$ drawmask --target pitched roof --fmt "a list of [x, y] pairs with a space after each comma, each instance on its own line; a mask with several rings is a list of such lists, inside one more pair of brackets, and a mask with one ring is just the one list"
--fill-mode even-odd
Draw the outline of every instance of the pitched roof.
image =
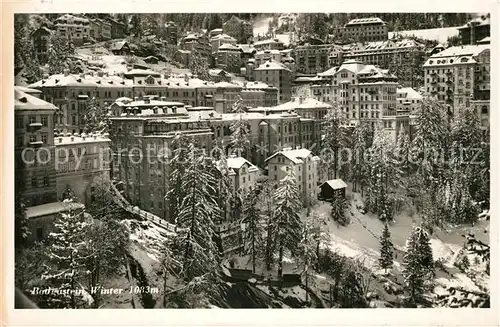
[[346, 26], [351, 25], [365, 24], [380, 23], [385, 24], [380, 18], [376, 17], [371, 17], [369, 18], [353, 19], [346, 24]]
[[308, 156], [312, 155], [311, 151], [307, 149], [294, 149], [296, 150], [288, 149], [284, 149], [284, 150], [277, 152], [265, 160], [266, 162], [275, 157], [275, 156], [282, 155], [289, 159], [290, 160], [295, 164], [299, 164], [304, 162], [303, 160], [307, 158]]
[[321, 186], [325, 185], [323, 184], [328, 184], [331, 188], [335, 190], [345, 188], [347, 187], [347, 184], [341, 179], [333, 179], [335, 180], [330, 180], [323, 183]]
[[247, 164], [249, 167], [249, 171], [258, 171], [258, 168], [250, 162], [244, 158], [242, 157], [228, 157], [227, 160], [227, 164], [228, 168], [238, 170], [244, 165]]
[[282, 70], [291, 71], [286, 66], [278, 62], [269, 60], [263, 63], [257, 68], [254, 69], [256, 70]]
[[15, 110], [56, 110], [57, 108], [56, 106], [48, 102], [19, 90], [15, 86], [14, 91], [14, 106]]

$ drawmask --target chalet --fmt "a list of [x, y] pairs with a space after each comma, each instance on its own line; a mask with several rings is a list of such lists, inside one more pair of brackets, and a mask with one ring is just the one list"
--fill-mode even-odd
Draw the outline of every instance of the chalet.
[[332, 201], [334, 198], [339, 196], [345, 198], [347, 185], [342, 179], [336, 179], [327, 181], [320, 185], [320, 192], [318, 195], [318, 199], [324, 201]]
[[111, 52], [115, 55], [126, 55], [130, 54], [130, 48], [129, 44], [125, 41], [117, 41], [119, 42], [114, 42], [111, 46]]
[[143, 59], [144, 61], [145, 62], [149, 64], [158, 64], [159, 59], [157, 57], [153, 56], [149, 56]]

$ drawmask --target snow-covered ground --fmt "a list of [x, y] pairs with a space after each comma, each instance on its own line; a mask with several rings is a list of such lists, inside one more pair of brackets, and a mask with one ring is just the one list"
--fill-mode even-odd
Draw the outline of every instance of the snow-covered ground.
[[431, 40], [435, 40], [442, 44], [446, 43], [448, 38], [454, 36], [458, 36], [458, 27], [448, 27], [444, 28], [425, 29], [417, 30], [413, 30], [393, 32], [389, 32], [389, 38], [391, 38], [395, 35], [410, 36], [415, 36], [424, 39]]

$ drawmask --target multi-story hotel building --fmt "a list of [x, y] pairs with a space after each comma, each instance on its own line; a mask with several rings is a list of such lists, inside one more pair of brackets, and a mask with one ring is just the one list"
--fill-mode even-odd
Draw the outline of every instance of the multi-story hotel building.
[[293, 78], [293, 72], [289, 68], [282, 64], [278, 62], [271, 61], [267, 61], [254, 69], [255, 81], [261, 81], [278, 88], [278, 99], [279, 103], [290, 101], [291, 97], [291, 85]]
[[224, 44], [229, 44], [236, 45], [237, 41], [236, 39], [226, 34], [219, 34], [210, 38], [210, 40], [212, 48], [212, 52], [217, 52], [218, 49]]
[[68, 132], [66, 135], [60, 134], [55, 137], [55, 146], [57, 186], [57, 191], [58, 199], [62, 200], [64, 195], [69, 191], [77, 198], [79, 202], [89, 206], [94, 201], [95, 189], [100, 187], [110, 181], [110, 140], [107, 135], [91, 134], [72, 135]]
[[316, 194], [319, 180], [318, 173], [318, 167], [319, 157], [313, 155], [311, 151], [299, 147], [295, 149], [289, 148], [285, 148], [266, 159], [266, 161], [268, 168], [268, 174], [270, 179], [276, 182], [280, 181], [288, 174], [289, 170], [293, 170], [296, 179], [297, 185], [301, 198], [305, 199]]
[[368, 18], [354, 19], [347, 23], [341, 31], [342, 38], [356, 42], [371, 41], [383, 41], [388, 39], [388, 28], [386, 23], [379, 18], [375, 17]]
[[283, 50], [285, 47], [283, 42], [278, 39], [265, 39], [267, 40], [262, 40], [254, 42], [253, 44], [254, 48], [258, 51], [271, 50]]
[[309, 74], [316, 74], [320, 72], [324, 71], [329, 68], [329, 56], [334, 45], [332, 44], [327, 44], [313, 45], [307, 44], [305, 45], [296, 47], [294, 52], [296, 67], [298, 73]]
[[240, 73], [240, 69], [242, 65], [241, 54], [241, 49], [233, 44], [227, 43], [221, 45], [218, 49], [215, 56], [216, 67], [234, 73]]
[[15, 167], [16, 193], [21, 193], [27, 207], [34, 206], [57, 201], [56, 182], [56, 173], [54, 167], [55, 158], [54, 153], [54, 124], [53, 117], [57, 108], [52, 104], [19, 90], [15, 88], [14, 95], [15, 125]]
[[261, 82], [246, 82], [241, 91], [241, 96], [243, 104], [246, 108], [265, 107], [272, 107], [278, 105], [278, 89]]
[[54, 27], [57, 34], [61, 37], [68, 39], [69, 42], [72, 42], [75, 46], [82, 45], [86, 42], [90, 35], [90, 27], [88, 19], [75, 16], [68, 14], [58, 17], [54, 22]]
[[[476, 18], [470, 21], [463, 26], [458, 28], [459, 34], [461, 41], [461, 45], [473, 45], [479, 43], [489, 43], [490, 33], [490, 13]], [[487, 38], [489, 40], [485, 42]]]
[[223, 24], [223, 33], [228, 35], [236, 39], [238, 43], [247, 43], [249, 39], [253, 36], [253, 28], [251, 23], [241, 19], [233, 15], [228, 21]]
[[15, 189], [17, 201], [22, 201], [26, 207], [26, 216], [28, 220], [28, 227], [31, 233], [26, 241], [42, 240], [52, 228], [52, 223], [57, 214], [72, 209], [82, 208], [84, 206], [78, 203], [68, 204], [57, 201], [57, 185], [55, 165], [54, 128], [53, 119], [56, 107], [48, 102], [15, 88], [14, 95], [15, 127], [15, 142], [14, 146], [15, 156]]
[[209, 39], [207, 35], [202, 33], [190, 33], [180, 41], [180, 49], [189, 51], [193, 52], [194, 51], [198, 53], [202, 57], [209, 57], [212, 52], [212, 47]]
[[415, 114], [417, 109], [419, 107], [423, 97], [422, 95], [412, 88], [408, 87], [404, 87], [402, 88], [398, 88], [396, 93], [397, 103], [397, 112], [407, 112], [410, 114]]
[[52, 33], [52, 31], [46, 27], [42, 26], [31, 33], [31, 38], [35, 52], [37, 58], [40, 63], [45, 63], [47, 59], [47, 54], [49, 39]]
[[421, 80], [419, 67], [425, 62], [425, 46], [413, 40], [407, 39], [396, 41], [391, 40], [379, 41], [373, 41], [366, 44], [357, 44], [344, 50], [342, 54], [342, 60], [353, 59], [360, 61], [366, 64], [376, 65], [384, 69], [393, 69], [399, 72], [398, 77], [400, 83], [412, 87], [416, 87], [420, 86]]
[[447, 106], [449, 111], [456, 114], [461, 106], [469, 107], [479, 100], [481, 104], [482, 120], [486, 117], [488, 108], [482, 108], [489, 102], [490, 96], [490, 45], [485, 45], [472, 45], [452, 47], [431, 56], [424, 65], [425, 81], [425, 90], [428, 95], [435, 97], [441, 102]]

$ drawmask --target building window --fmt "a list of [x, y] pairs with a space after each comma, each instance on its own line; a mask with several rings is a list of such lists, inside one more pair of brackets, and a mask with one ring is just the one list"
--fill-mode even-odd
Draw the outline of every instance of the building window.
[[35, 123], [36, 121], [36, 117], [34, 116], [29, 116], [29, 124]]
[[42, 126], [47, 127], [48, 125], [48, 120], [47, 116], [42, 116], [41, 119]]
[[24, 140], [24, 136], [17, 136], [16, 139], [16, 146], [18, 147], [22, 147], [23, 145]]
[[29, 137], [30, 142], [36, 142], [36, 135], [30, 135], [30, 139]]
[[19, 116], [17, 117], [16, 118], [16, 128], [23, 128], [23, 117]]
[[31, 180], [31, 186], [34, 188], [38, 187], [37, 186], [37, 179], [36, 177], [32, 177]]
[[43, 179], [43, 186], [49, 186], [49, 178], [48, 176], [44, 176]]
[[47, 135], [42, 135], [41, 138], [42, 138], [42, 142], [45, 144], [47, 144]]

